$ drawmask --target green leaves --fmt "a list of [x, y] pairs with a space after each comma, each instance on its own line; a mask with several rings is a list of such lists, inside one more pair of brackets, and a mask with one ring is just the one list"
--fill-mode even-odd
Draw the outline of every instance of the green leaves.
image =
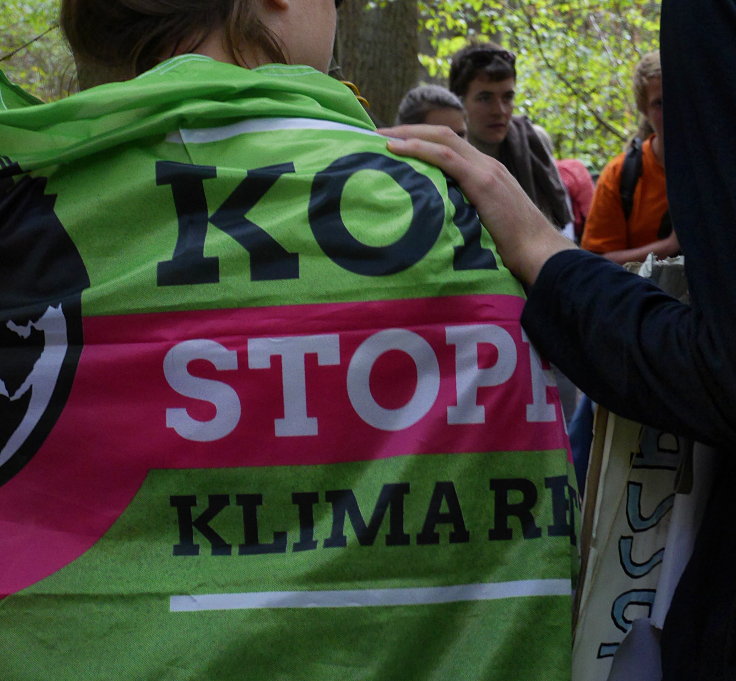
[[74, 88], [74, 77], [73, 60], [57, 26], [58, 16], [58, 0], [36, 0], [32, 2], [20, 0], [5, 0], [0, 5], [0, 67], [9, 78], [40, 99], [46, 101], [57, 98]]
[[422, 26], [430, 35], [434, 54], [421, 54], [421, 61], [432, 77], [449, 73], [449, 57], [469, 40], [494, 40], [517, 53], [517, 105], [519, 111], [547, 129], [553, 139], [557, 156], [579, 158], [598, 171], [611, 156], [621, 151], [626, 141], [636, 130], [638, 118], [631, 91], [632, 72], [641, 55], [658, 47], [659, 2], [648, 0], [476, 0], [419, 0]]
[[[394, 2], [416, 2], [420, 13], [420, 29], [430, 41], [418, 58], [431, 78], [442, 82], [447, 77], [451, 56], [470, 40], [494, 40], [517, 53], [517, 108], [550, 133], [558, 157], [577, 157], [598, 171], [610, 157], [618, 153], [636, 129], [638, 120], [631, 91], [632, 71], [642, 54], [658, 47], [659, 0], [371, 0], [351, 0], [364, 3], [366, 7]], [[58, 29], [44, 33], [57, 22], [58, 0], [5, 0], [0, 6], [0, 66], [9, 77], [43, 100], [60, 97], [74, 87], [73, 62]], [[7, 59], [1, 60], [31, 40], [31, 44]]]

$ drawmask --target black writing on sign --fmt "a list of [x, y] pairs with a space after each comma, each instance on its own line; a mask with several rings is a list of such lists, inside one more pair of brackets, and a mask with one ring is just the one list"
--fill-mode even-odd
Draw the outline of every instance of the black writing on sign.
[[[443, 226], [446, 207], [440, 194], [432, 182], [407, 163], [376, 153], [349, 154], [336, 160], [313, 177], [306, 216], [313, 234], [323, 252], [335, 263], [347, 271], [366, 276], [385, 276], [403, 271], [421, 261], [435, 244]], [[251, 169], [224, 202], [213, 213], [208, 206], [204, 183], [219, 177], [216, 166], [197, 165], [159, 160], [156, 164], [156, 181], [159, 186], [170, 186], [178, 221], [178, 235], [172, 259], [158, 263], [158, 286], [205, 284], [219, 282], [219, 258], [204, 255], [205, 240], [210, 224], [226, 233], [248, 252], [250, 261], [250, 281], [262, 281], [294, 279], [299, 277], [299, 255], [288, 251], [262, 226], [249, 219], [248, 214], [281, 178], [296, 173], [293, 162]], [[345, 186], [354, 175], [366, 170], [380, 172], [387, 182], [399, 185], [411, 198], [412, 214], [397, 217], [408, 222], [405, 231], [393, 244], [373, 247], [355, 238], [343, 221], [340, 208]], [[454, 223], [463, 238], [463, 245], [455, 248], [453, 266], [455, 270], [498, 269], [492, 251], [480, 246], [482, 227], [475, 210], [467, 204], [454, 183], [448, 182], [449, 197], [455, 208]], [[373, 181], [368, 190], [374, 191], [380, 187]]]
[[[573, 536], [572, 493], [564, 476], [545, 477], [543, 491], [539, 491], [533, 482], [524, 478], [491, 479], [488, 517], [490, 524], [485, 533], [475, 533], [468, 526], [464, 509], [454, 483], [447, 481], [436, 482], [430, 495], [412, 506], [422, 511], [408, 514], [406, 502], [412, 491], [408, 482], [383, 484], [372, 509], [361, 509], [353, 490], [303, 491], [291, 493], [291, 511], [280, 508], [281, 515], [291, 513], [289, 528], [271, 532], [267, 538], [259, 526], [260, 515], [267, 512], [267, 498], [262, 494], [210, 494], [206, 499], [195, 495], [172, 495], [169, 504], [176, 510], [179, 539], [173, 550], [174, 556], [199, 556], [202, 545], [209, 546], [211, 555], [253, 555], [348, 547], [352, 535], [360, 546], [372, 546], [380, 539], [386, 547], [468, 543], [475, 537], [480, 540], [496, 541], [539, 538], [545, 534], [550, 537]], [[221, 514], [236, 514], [241, 530], [238, 537], [223, 536], [222, 531], [213, 527]], [[331, 530], [324, 536], [318, 536], [315, 524], [316, 508], [323, 512], [327, 504]], [[541, 494], [551, 495], [552, 524], [546, 527], [540, 524], [539, 515], [550, 511], [547, 498], [540, 503]]]

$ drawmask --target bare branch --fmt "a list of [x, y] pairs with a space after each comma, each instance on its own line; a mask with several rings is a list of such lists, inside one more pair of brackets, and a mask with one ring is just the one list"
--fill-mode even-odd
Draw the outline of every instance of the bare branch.
[[600, 43], [609, 59], [614, 71], [615, 76], [615, 80], [620, 87], [623, 87], [619, 77], [615, 70], [616, 58], [608, 44], [607, 37], [601, 28], [599, 23], [596, 18], [594, 12], [589, 12], [588, 19], [598, 35]]
[[565, 86], [575, 98], [582, 102], [585, 107], [596, 120], [598, 124], [623, 141], [627, 140], [627, 135], [604, 119], [600, 115], [598, 112], [587, 104], [590, 95], [581, 91], [553, 66], [549, 59], [531, 15], [527, 9], [527, 3], [523, 2], [518, 2], [527, 24], [533, 36], [538, 49], [539, 54], [547, 67]]
[[58, 28], [60, 24], [55, 23], [46, 30], [12, 51], [4, 55], [0, 56], [0, 62], [9, 60], [10, 59], [17, 54], [42, 38], [52, 31]]

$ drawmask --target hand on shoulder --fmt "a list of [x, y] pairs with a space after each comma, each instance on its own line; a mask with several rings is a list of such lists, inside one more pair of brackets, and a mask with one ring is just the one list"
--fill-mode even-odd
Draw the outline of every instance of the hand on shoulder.
[[427, 125], [405, 125], [378, 130], [389, 138], [387, 146], [390, 151], [398, 155], [417, 158], [435, 165], [457, 181], [464, 193], [477, 210], [484, 225], [494, 239], [500, 255], [508, 268], [525, 283], [532, 284], [547, 259], [559, 251], [577, 248], [574, 244], [555, 229], [531, 201], [514, 177], [500, 162], [478, 150], [447, 127]]

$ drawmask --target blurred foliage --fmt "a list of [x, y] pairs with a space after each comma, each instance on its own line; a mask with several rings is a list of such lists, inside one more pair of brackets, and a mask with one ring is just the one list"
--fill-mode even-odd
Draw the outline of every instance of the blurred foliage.
[[59, 0], [3, 0], [0, 4], [0, 67], [10, 79], [41, 100], [48, 101], [64, 96], [76, 88], [74, 62], [57, 25]]
[[[558, 157], [578, 157], [596, 171], [612, 156], [620, 151], [639, 123], [631, 91], [632, 70], [642, 54], [658, 47], [659, 0], [377, 0], [365, 1], [365, 11], [388, 2], [417, 2], [420, 13], [419, 31], [430, 39], [422, 44], [430, 45], [417, 57], [431, 79], [446, 84], [451, 55], [470, 41], [494, 40], [517, 53], [517, 112], [526, 114], [550, 133]], [[64, 95], [76, 88], [73, 61], [56, 25], [59, 0], [4, 0], [0, 6], [0, 67], [15, 81], [45, 102]]]
[[644, 53], [658, 48], [659, 1], [645, 0], [419, 0], [422, 27], [431, 37], [432, 53], [418, 56], [432, 78], [446, 78], [452, 54], [471, 41], [494, 40], [517, 54], [517, 113], [524, 113], [547, 130], [552, 138], [557, 156], [579, 158], [598, 171], [609, 158], [621, 151], [639, 125], [632, 92], [632, 76], [635, 65]]

